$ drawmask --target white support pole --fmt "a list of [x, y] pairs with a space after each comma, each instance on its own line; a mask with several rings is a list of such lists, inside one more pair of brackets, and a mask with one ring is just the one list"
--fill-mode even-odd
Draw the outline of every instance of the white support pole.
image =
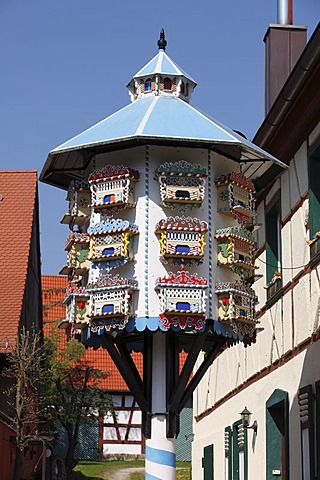
[[152, 381], [152, 399], [151, 438], [146, 440], [145, 471], [145, 476], [146, 480], [176, 480], [176, 438], [166, 438], [166, 356], [165, 333], [158, 332], [153, 335]]

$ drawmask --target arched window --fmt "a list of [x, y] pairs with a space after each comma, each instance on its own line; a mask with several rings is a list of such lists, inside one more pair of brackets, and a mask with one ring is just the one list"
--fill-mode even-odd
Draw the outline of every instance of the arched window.
[[103, 314], [114, 313], [114, 305], [112, 304], [107, 304], [102, 307], [102, 312]]
[[144, 89], [146, 91], [151, 91], [152, 89], [152, 80], [153, 79], [149, 78], [145, 80]]
[[112, 255], [116, 254], [115, 253], [114, 247], [108, 247], [104, 249], [102, 253], [105, 256]]
[[185, 88], [185, 84], [182, 80], [180, 89], [182, 94], [185, 94], [186, 89]]
[[115, 195], [113, 194], [108, 194], [104, 196], [103, 200], [105, 204], [107, 203], [111, 203], [115, 202]]
[[166, 77], [165, 79], [164, 77], [164, 90], [170, 90], [171, 92], [172, 88], [172, 82], [170, 78]]
[[190, 247], [187, 245], [176, 245], [175, 253], [180, 254], [189, 254], [190, 252]]
[[177, 302], [176, 305], [176, 310], [190, 311], [191, 309], [190, 303], [188, 302]]

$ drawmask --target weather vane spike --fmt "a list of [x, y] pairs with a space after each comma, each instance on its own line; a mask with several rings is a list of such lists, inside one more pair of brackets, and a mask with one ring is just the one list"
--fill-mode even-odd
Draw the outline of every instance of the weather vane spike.
[[159, 50], [165, 50], [167, 45], [167, 41], [165, 39], [165, 33], [163, 27], [160, 32], [160, 38], [157, 43]]

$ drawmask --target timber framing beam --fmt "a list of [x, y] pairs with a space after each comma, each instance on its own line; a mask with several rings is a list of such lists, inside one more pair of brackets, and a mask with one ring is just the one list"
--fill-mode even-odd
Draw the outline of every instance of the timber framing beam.
[[[120, 373], [124, 379], [130, 390], [135, 397], [137, 402], [141, 408], [142, 412], [148, 412], [148, 403], [145, 396], [143, 392], [141, 379], [139, 374], [136, 368], [126, 347], [118, 345], [117, 347], [111, 339], [110, 336], [106, 335], [105, 340], [108, 352], [116, 365]], [[126, 349], [128, 353], [124, 350]]]

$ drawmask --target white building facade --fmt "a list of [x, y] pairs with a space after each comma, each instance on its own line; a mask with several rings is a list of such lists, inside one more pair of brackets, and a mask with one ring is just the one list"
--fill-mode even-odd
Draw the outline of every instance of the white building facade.
[[[281, 91], [276, 93], [267, 107], [266, 118], [253, 141], [285, 162], [290, 168], [283, 173], [271, 167], [268, 185], [259, 185], [259, 179], [254, 182], [257, 190], [255, 239], [257, 245], [254, 289], [258, 298], [256, 318], [259, 322], [256, 343], [246, 346], [241, 343], [221, 353], [200, 383], [194, 395], [193, 480], [248, 480], [259, 479], [306, 480], [320, 478], [320, 337], [320, 212], [319, 208], [320, 172], [320, 31], [318, 26], [307, 45], [290, 69], [288, 79], [284, 79]], [[268, 48], [277, 35], [300, 35], [303, 29], [291, 25], [281, 26], [270, 27], [265, 40]], [[240, 414], [246, 407], [252, 414], [249, 429], [244, 426]], [[267, 65], [269, 78], [274, 78], [273, 66]]]

